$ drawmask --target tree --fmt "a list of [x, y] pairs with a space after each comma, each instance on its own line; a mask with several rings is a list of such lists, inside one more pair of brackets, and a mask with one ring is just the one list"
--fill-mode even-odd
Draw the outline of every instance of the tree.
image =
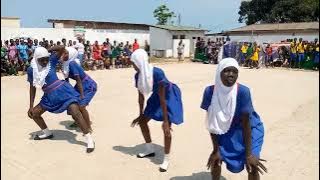
[[163, 25], [167, 24], [170, 19], [174, 17], [175, 17], [175, 16], [174, 12], [170, 12], [169, 8], [165, 5], [161, 5], [155, 9], [153, 13], [154, 17], [156, 18], [158, 22], [156, 23], [159, 25]]
[[238, 20], [240, 23], [244, 22], [248, 25], [253, 24], [258, 22], [265, 23], [274, 23], [297, 22], [302, 22], [319, 21], [319, 0], [254, 0], [250, 1], [243, 1], [241, 4], [240, 9], [238, 13], [240, 16]]

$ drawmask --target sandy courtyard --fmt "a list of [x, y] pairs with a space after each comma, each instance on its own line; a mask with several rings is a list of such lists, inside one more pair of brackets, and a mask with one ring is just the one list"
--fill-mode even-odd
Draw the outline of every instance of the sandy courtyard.
[[[55, 136], [53, 140], [37, 141], [30, 140], [31, 134], [39, 130], [36, 124], [26, 116], [29, 104], [29, 85], [26, 81], [26, 76], [1, 78], [1, 177], [6, 180], [154, 180], [210, 180], [209, 172], [206, 168], [207, 159], [212, 150], [212, 145], [207, 131], [204, 125], [205, 112], [199, 108], [204, 88], [208, 85], [213, 84], [216, 66], [191, 63], [159, 65], [165, 72], [169, 80], [177, 84], [182, 90], [185, 123], [180, 126], [173, 126], [173, 140], [170, 166], [167, 173], [159, 173], [158, 168], [163, 156], [163, 136], [160, 123], [151, 120], [150, 126], [152, 138], [157, 150], [157, 157], [146, 159], [137, 159], [135, 155], [142, 148], [143, 138], [139, 127], [131, 128], [130, 123], [138, 114], [137, 91], [134, 87], [133, 79], [134, 69], [120, 69], [89, 72], [90, 76], [98, 82], [98, 92], [88, 108], [93, 122], [94, 136], [96, 143], [96, 150], [91, 154], [86, 154], [84, 139], [79, 131], [65, 128], [71, 123], [71, 118], [64, 113], [58, 115], [45, 112], [44, 116], [49, 128], [53, 130]], [[268, 161], [266, 165], [269, 171], [262, 179], [271, 180], [311, 180], [319, 178], [319, 146], [318, 142], [319, 138], [319, 73], [280, 69], [261, 69], [257, 70], [241, 69], [240, 73], [239, 82], [250, 87], [255, 109], [261, 117], [265, 127], [265, 140], [261, 156]], [[239, 174], [234, 174], [227, 172], [223, 163], [222, 175], [228, 180], [247, 180], [246, 170]], [[35, 103], [39, 102], [42, 92], [38, 90]]]

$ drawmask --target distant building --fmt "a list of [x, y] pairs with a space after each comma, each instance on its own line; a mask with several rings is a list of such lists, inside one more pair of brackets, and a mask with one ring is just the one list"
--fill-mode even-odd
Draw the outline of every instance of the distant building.
[[20, 18], [16, 17], [1, 17], [1, 28], [5, 27], [6, 29], [6, 27], [15, 28], [20, 28]]
[[52, 19], [48, 19], [48, 22], [51, 23], [53, 28], [74, 28], [78, 26], [81, 26], [85, 28], [86, 29], [106, 29], [125, 30], [140, 30], [149, 31], [149, 25], [145, 24], [127, 23], [110, 22], [98, 21], [91, 21], [83, 20], [85, 21], [79, 20], [70, 20]]
[[180, 40], [182, 40], [185, 46], [184, 51], [184, 56], [186, 57], [190, 57], [190, 55], [194, 53], [195, 42], [198, 37], [204, 37], [205, 33], [206, 30], [198, 28], [182, 26], [162, 25], [157, 25], [153, 26], [150, 26], [150, 51], [152, 55], [159, 57], [177, 57], [177, 47]]
[[265, 24], [255, 24], [234, 29], [226, 31], [219, 35], [225, 36], [229, 35], [232, 41], [255, 41], [263, 43], [264, 42], [278, 42], [283, 41], [288, 39], [301, 38], [310, 41], [315, 39], [319, 37], [319, 22], [302, 22], [300, 23], [287, 23]]

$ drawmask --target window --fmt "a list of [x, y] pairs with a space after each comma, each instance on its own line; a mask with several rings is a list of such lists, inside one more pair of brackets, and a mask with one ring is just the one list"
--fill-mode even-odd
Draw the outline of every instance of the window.
[[180, 35], [180, 39], [185, 39], [185, 35]]
[[173, 35], [172, 39], [178, 39], [178, 36], [177, 35]]

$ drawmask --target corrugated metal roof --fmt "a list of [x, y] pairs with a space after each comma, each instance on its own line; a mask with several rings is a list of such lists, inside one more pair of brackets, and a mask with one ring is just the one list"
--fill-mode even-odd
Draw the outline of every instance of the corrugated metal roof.
[[295, 30], [319, 30], [319, 22], [303, 22], [301, 23], [286, 23], [268, 24], [255, 24], [238, 28], [227, 31], [225, 32], [238, 32], [265, 31], [276, 31]]
[[206, 31], [206, 30], [198, 28], [186, 26], [182, 26], [166, 25], [153, 25], [155, 26], [151, 26], [154, 27], [164, 29], [172, 31]]
[[132, 23], [116, 22], [101, 21], [85, 20], [80, 20], [64, 19], [48, 19], [48, 22], [52, 23], [55, 22], [61, 23], [68, 22], [82, 22], [97, 23], [113, 24], [124, 25], [132, 25], [145, 26], [149, 26], [151, 25], [145, 24]]
[[2, 15], [1, 19], [21, 19], [18, 17], [3, 17]]

